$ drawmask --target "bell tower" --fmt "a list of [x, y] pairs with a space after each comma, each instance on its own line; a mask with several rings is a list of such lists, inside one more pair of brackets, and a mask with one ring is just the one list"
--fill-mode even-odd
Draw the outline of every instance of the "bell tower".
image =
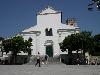
[[70, 18], [68, 19], [67, 19], [66, 23], [67, 25], [74, 26], [74, 27], [78, 25], [77, 24], [75, 18]]

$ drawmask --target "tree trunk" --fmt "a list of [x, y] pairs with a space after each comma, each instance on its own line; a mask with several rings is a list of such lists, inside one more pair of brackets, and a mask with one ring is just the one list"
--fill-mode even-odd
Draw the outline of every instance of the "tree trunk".
[[76, 51], [77, 53], [77, 59], [79, 59], [79, 57], [78, 50]]
[[71, 65], [72, 65], [72, 51], [70, 50], [68, 50], [68, 64]]
[[83, 49], [83, 64], [86, 64], [85, 52]]
[[11, 64], [16, 64], [16, 60], [17, 54], [15, 53], [12, 54]]

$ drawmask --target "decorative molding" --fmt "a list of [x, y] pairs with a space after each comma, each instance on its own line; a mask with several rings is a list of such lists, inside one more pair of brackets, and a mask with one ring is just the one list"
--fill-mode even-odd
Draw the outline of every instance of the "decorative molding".
[[[53, 14], [61, 13], [61, 11], [56, 11], [53, 7], [49, 6], [48, 6], [43, 10], [42, 10], [36, 14], [38, 15], [42, 15]], [[49, 10], [48, 12], [46, 11]]]
[[28, 32], [22, 32], [19, 34], [33, 34], [42, 33], [39, 31], [32, 31]]
[[46, 40], [44, 44], [44, 46], [51, 45], [53, 45], [53, 41], [51, 40]]
[[75, 33], [76, 29], [59, 29], [58, 28], [57, 33], [62, 32], [67, 32], [74, 31]]
[[36, 15], [43, 15], [54, 14], [58, 14], [62, 12], [57, 12], [55, 13], [46, 13], [42, 14], [40, 13]]

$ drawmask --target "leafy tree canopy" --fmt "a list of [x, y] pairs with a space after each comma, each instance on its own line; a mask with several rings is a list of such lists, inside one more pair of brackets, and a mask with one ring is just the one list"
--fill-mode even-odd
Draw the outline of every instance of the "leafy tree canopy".
[[21, 52], [21, 51], [26, 52], [30, 55], [31, 55], [31, 50], [32, 42], [31, 44], [32, 40], [33, 39], [25, 40], [24, 40], [22, 36], [17, 36], [13, 37], [9, 39], [3, 40], [2, 44], [4, 49], [2, 50], [7, 53], [11, 51], [12, 57], [12, 63], [16, 64], [14, 63], [16, 63], [16, 58], [17, 54]]
[[62, 51], [66, 51], [67, 48], [69, 51], [75, 51], [73, 50], [77, 51], [75, 50], [80, 50], [80, 49], [84, 51], [85, 54], [86, 51], [90, 52], [92, 51], [89, 51], [93, 49], [94, 41], [92, 35], [91, 37], [91, 32], [83, 31], [83, 32], [69, 35], [69, 36], [64, 39], [63, 42], [60, 43], [60, 47]]
[[21, 51], [26, 52], [30, 52], [28, 51], [32, 49], [30, 48], [32, 45], [32, 44], [29, 40], [25, 40], [25, 42], [22, 36], [16, 36], [10, 39], [7, 39], [3, 41], [4, 51], [7, 53], [10, 51], [14, 54], [20, 53]]
[[95, 54], [93, 55], [100, 55], [100, 34], [98, 34], [94, 36], [95, 44], [94, 50], [95, 49], [93, 53]]

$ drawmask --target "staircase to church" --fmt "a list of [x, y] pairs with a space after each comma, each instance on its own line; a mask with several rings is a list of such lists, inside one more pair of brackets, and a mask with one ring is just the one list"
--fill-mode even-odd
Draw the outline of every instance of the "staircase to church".
[[56, 57], [49, 57], [48, 60], [48, 64], [60, 64], [61, 62], [60, 63], [60, 58]]
[[[48, 60], [48, 64], [62, 64], [62, 62], [60, 62], [60, 58], [58, 57], [49, 57]], [[25, 63], [28, 65], [34, 65], [36, 62], [36, 57], [32, 56], [31, 58], [30, 56], [29, 62]]]

